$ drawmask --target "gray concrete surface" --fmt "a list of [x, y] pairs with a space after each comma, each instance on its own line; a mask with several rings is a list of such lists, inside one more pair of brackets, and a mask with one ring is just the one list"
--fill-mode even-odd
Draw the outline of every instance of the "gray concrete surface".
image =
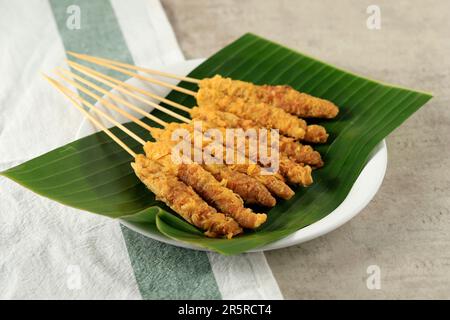
[[[369, 206], [350, 222], [332, 233], [304, 244], [281, 250], [267, 252], [266, 256], [285, 297], [289, 299], [308, 298], [376, 299], [381, 298], [450, 298], [450, 108], [450, 20], [448, 16], [450, 5], [449, 0], [431, 1], [372, 1], [343, 0], [339, 1], [194, 0], [161, 0], [172, 23], [181, 46], [187, 58], [206, 57], [246, 32], [251, 31], [354, 72], [384, 81], [434, 92], [435, 98], [387, 138], [389, 162], [385, 180], [379, 192]], [[366, 26], [366, 9], [371, 3], [381, 7], [381, 30], [368, 30]], [[369, 290], [366, 285], [367, 269], [371, 265], [379, 265], [381, 272], [381, 290]]]

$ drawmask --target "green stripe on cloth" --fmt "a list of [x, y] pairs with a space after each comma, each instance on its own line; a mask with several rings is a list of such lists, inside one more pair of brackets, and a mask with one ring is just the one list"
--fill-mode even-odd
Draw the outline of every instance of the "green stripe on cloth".
[[[130, 259], [141, 294], [144, 299], [220, 299], [221, 295], [213, 273], [206, 253], [178, 248], [150, 239], [122, 226], [122, 231]], [[62, 41], [66, 49], [133, 63], [133, 59], [124, 39], [111, 4], [108, 0], [49, 0]], [[67, 8], [72, 5], [78, 5], [81, 10], [81, 28], [72, 30], [65, 25], [68, 17]], [[121, 75], [122, 80], [128, 78]]]
[[[145, 299], [221, 299], [217, 284], [213, 275], [207, 254], [201, 251], [188, 250], [171, 246], [161, 242], [155, 241], [132, 231], [126, 227], [122, 226], [124, 236], [135, 273], [142, 294]], [[146, 257], [144, 259], [132, 259], [140, 256]]]

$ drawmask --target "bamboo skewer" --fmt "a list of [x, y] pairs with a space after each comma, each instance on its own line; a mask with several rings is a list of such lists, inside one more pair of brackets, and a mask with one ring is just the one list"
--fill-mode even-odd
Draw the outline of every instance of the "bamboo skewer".
[[93, 93], [93, 92], [82, 86], [78, 83], [68, 78], [60, 72], [56, 70], [56, 74], [57, 74], [63, 79], [75, 87], [82, 92], [95, 99], [104, 106], [115, 111], [119, 113], [128, 119], [134, 122], [147, 130], [151, 130], [153, 128], [139, 119], [135, 117], [129, 113], [123, 110], [107, 100], [104, 99]]
[[85, 79], [71, 72], [64, 69], [58, 69], [66, 74], [71, 76], [80, 82], [85, 84], [89, 86], [95, 90], [104, 94], [113, 100], [119, 102], [123, 104], [129, 108], [137, 112], [155, 122], [165, 127], [167, 124], [166, 122], [147, 112], [146, 112], [127, 101], [109, 91], [104, 89]]
[[[63, 74], [69, 75], [82, 82], [94, 88], [94, 89], [103, 90], [103, 89], [71, 72], [61, 68], [57, 68], [56, 73], [63, 79], [84, 93], [95, 99], [108, 108], [117, 111], [128, 119], [132, 121], [145, 129], [150, 132], [153, 128], [125, 111], [116, 106], [110, 102], [98, 96], [88, 89], [82, 86], [78, 83], [70, 79]], [[101, 112], [100, 110], [91, 104], [80, 97], [79, 98], [86, 102], [87, 106], [95, 111]], [[130, 108], [134, 110], [141, 110], [139, 107], [135, 106], [128, 102]], [[162, 126], [166, 127], [168, 123], [162, 122]], [[158, 118], [153, 115], [149, 114], [150, 116], [155, 117], [155, 121]], [[190, 119], [185, 118], [189, 123]], [[114, 124], [118, 124], [117, 120]], [[146, 144], [143, 141], [142, 145]], [[163, 110], [167, 110], [164, 107]]]
[[189, 113], [191, 109], [180, 104], [162, 97], [158, 95], [137, 87], [125, 82], [119, 80], [101, 73], [92, 69], [74, 62], [67, 60], [67, 62], [71, 67], [80, 72], [91, 77], [97, 79], [98, 81], [102, 81], [94, 77], [94, 75], [112, 82], [116, 84], [130, 89], [134, 91], [138, 92], [151, 98], [157, 99], [157, 100], [172, 106], [178, 109]]
[[87, 61], [100, 61], [114, 65], [134, 70], [141, 71], [146, 73], [175, 79], [192, 83], [199, 83], [200, 80], [191, 77], [187, 77], [173, 74], [152, 69], [137, 66], [104, 58], [103, 58], [76, 53], [69, 51], [67, 51], [68, 54], [77, 58]]
[[[126, 133], [131, 137], [144, 146], [146, 142], [138, 136], [133, 132], [127, 128], [122, 124], [107, 114], [103, 111], [72, 91], [65, 88], [63, 89], [66, 91], [66, 95], [68, 95], [75, 99], [78, 99], [81, 103], [81, 104], [86, 106], [101, 116], [102, 116]], [[70, 80], [64, 77], [65, 76], [60, 76], [67, 81], [69, 81]]]
[[[70, 79], [63, 74], [69, 75], [82, 82], [92, 87], [97, 90], [103, 89], [71, 72], [61, 68], [57, 68], [55, 73], [63, 79], [84, 93], [97, 100], [105, 106], [118, 112], [127, 118], [150, 132], [154, 129], [140, 120], [106, 100], [100, 97], [78, 83]], [[88, 107], [109, 120], [125, 132], [131, 136], [144, 146], [146, 142], [132, 132], [121, 124], [93, 105], [84, 99], [68, 89], [64, 87], [59, 83], [52, 79], [56, 83], [57, 83], [61, 92], [71, 99], [75, 97]], [[129, 107], [135, 110], [140, 110], [140, 108], [129, 103]], [[166, 127], [168, 123], [161, 124]], [[188, 118], [186, 122], [190, 122]], [[151, 116], [159, 119], [152, 115]]]
[[124, 74], [138, 78], [142, 80], [175, 90], [188, 95], [195, 96], [196, 96], [196, 92], [174, 85], [165, 82], [152, 78], [144, 76], [140, 74], [129, 71], [129, 70], [118, 67], [109, 63], [104, 62], [88, 56], [84, 56], [86, 57], [80, 58], [81, 59], [98, 64], [99, 65], [104, 66], [116, 71], [120, 72]]
[[114, 141], [120, 146], [134, 158], [136, 158], [136, 153], [129, 148], [126, 144], [115, 135], [88, 112], [71, 96], [65, 91], [69, 89], [67, 89], [55, 80], [45, 75], [43, 75], [45, 79], [49, 81], [49, 83], [53, 86], [70, 100], [74, 106], [78, 109], [96, 126], [104, 132]]
[[[124, 87], [135, 87], [118, 80], [114, 79], [114, 84], [109, 80], [114, 78], [103, 75], [97, 72], [94, 73], [93, 70], [75, 63], [68, 61], [69, 65], [76, 70], [98, 81], [107, 85], [113, 89], [115, 89], [134, 98], [167, 114], [184, 122], [189, 122], [189, 119], [178, 114], [158, 104], [143, 98], [140, 96], [135, 94]], [[151, 95], [159, 98], [162, 100], [163, 98], [153, 94]], [[187, 107], [181, 106], [188, 110], [190, 110]], [[110, 79], [105, 79], [107, 77]], [[163, 99], [169, 101], [171, 100]], [[145, 90], [141, 90], [145, 92]]]

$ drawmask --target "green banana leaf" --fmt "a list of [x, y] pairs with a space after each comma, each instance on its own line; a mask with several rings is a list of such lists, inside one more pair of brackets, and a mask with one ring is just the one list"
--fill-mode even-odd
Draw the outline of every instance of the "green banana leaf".
[[[430, 94], [387, 85], [355, 75], [251, 34], [246, 34], [208, 59], [189, 75], [196, 78], [210, 77], [216, 74], [261, 84], [288, 84], [298, 90], [333, 101], [340, 107], [340, 115], [331, 121], [319, 121], [330, 132], [330, 143], [317, 148], [322, 154], [326, 164], [324, 168], [315, 171], [313, 175], [315, 182], [310, 188], [298, 188], [295, 196], [290, 201], [281, 201], [268, 212], [269, 219], [258, 231], [250, 232], [231, 240], [206, 238], [201, 232], [181, 219], [153, 196], [135, 176], [130, 166], [131, 157], [103, 133], [97, 133], [71, 143], [1, 173], [5, 176], [39, 194], [69, 206], [114, 218], [120, 217], [149, 230], [182, 241], [208, 248], [223, 254], [236, 254], [271, 243], [321, 219], [331, 212], [344, 200], [364, 166], [373, 148], [384, 138], [431, 98]], [[176, 92], [170, 92], [169, 99], [191, 107], [195, 105], [193, 98]], [[142, 153], [141, 146], [114, 127], [112, 131], [137, 152]], [[149, 133], [129, 122], [127, 127], [149, 140]], [[160, 118], [171, 121], [176, 120], [154, 110]], [[185, 88], [197, 90], [194, 84], [180, 83]], [[143, 120], [152, 125], [157, 125], [147, 120]]]

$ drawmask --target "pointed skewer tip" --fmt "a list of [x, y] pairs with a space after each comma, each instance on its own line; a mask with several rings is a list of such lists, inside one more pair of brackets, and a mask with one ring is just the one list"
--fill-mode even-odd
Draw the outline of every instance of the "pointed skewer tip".
[[46, 74], [43, 72], [41, 72], [41, 76], [51, 84], [57, 84], [57, 81], [54, 79], [50, 77]]
[[67, 54], [72, 56], [77, 57], [81, 55], [81, 54], [71, 51], [66, 51]]

